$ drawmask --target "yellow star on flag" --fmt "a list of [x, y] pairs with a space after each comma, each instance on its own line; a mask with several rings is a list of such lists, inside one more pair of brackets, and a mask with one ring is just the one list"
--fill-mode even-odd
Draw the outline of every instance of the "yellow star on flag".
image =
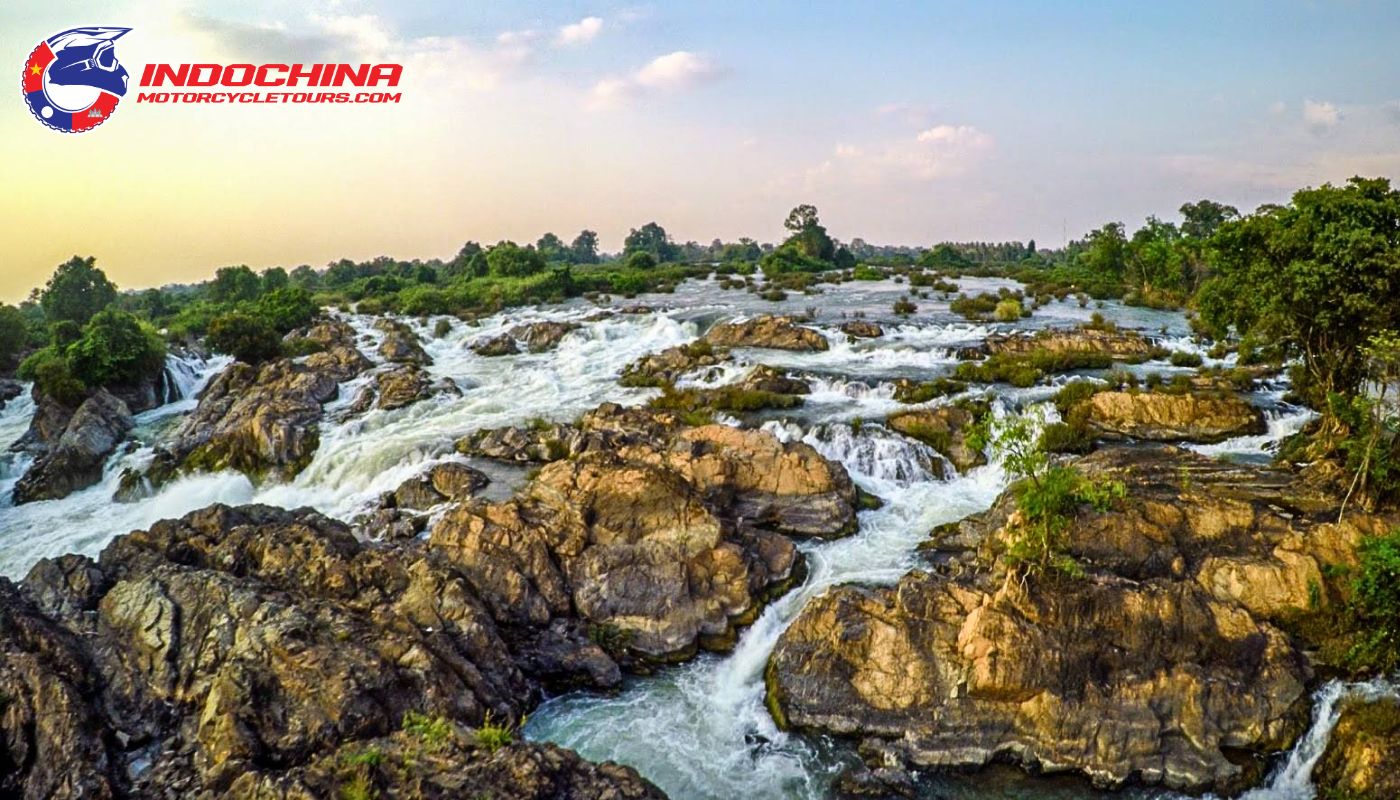
[[36, 64], [30, 66], [31, 73], [35, 75], [39, 75], [42, 71], [41, 67]]

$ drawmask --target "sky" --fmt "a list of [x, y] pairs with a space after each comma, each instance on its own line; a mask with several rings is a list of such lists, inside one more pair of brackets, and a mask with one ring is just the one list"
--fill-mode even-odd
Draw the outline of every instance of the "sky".
[[1360, 0], [829, 2], [809, 0], [630, 3], [449, 0], [8, 0], [0, 10], [0, 61], [19, 73], [37, 42], [67, 28], [96, 25], [131, 27], [115, 49], [134, 81], [146, 63], [403, 63], [399, 104], [320, 106], [138, 105], [129, 93], [107, 123], [84, 135], [58, 134], [37, 123], [17, 89], [0, 109], [0, 300], [19, 300], [72, 254], [91, 255], [123, 289], [203, 280], [221, 266], [320, 266], [343, 257], [450, 258], [466, 240], [532, 242], [548, 230], [569, 241], [581, 228], [596, 230], [605, 249], [617, 249], [629, 229], [656, 220], [679, 240], [779, 239], [788, 209], [811, 202], [834, 237], [892, 244], [1033, 239], [1052, 247], [1111, 220], [1135, 226], [1150, 214], [1173, 220], [1181, 203], [1209, 197], [1248, 210], [1305, 186], [1400, 172], [1400, 2]]

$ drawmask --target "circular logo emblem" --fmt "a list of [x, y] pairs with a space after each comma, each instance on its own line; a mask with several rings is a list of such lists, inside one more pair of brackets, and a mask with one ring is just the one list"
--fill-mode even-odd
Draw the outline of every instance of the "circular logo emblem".
[[22, 89], [29, 107], [35, 118], [51, 129], [68, 133], [83, 133], [107, 121], [127, 91], [128, 73], [117, 59], [114, 42], [132, 29], [117, 27], [85, 27], [64, 31], [39, 42], [26, 62], [22, 78]]

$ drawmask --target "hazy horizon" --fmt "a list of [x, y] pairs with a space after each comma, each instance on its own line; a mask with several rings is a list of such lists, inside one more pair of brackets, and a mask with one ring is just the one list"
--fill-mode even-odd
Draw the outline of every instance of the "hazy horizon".
[[1400, 163], [1400, 58], [1387, 38], [1400, 21], [1400, 7], [1379, 2], [1187, 3], [1169, 8], [1109, 5], [1071, 9], [1049, 2], [858, 7], [836, 4], [515, 3], [508, 6], [355, 0], [77, 3], [71, 0], [0, 10], [0, 41], [16, 72], [39, 40], [65, 28], [100, 24], [130, 26], [116, 51], [134, 79], [152, 62], [389, 61], [404, 63], [403, 103], [385, 106], [139, 106], [130, 92], [108, 124], [82, 136], [58, 134], [37, 124], [17, 91], [0, 108], [6, 230], [0, 241], [0, 299], [18, 300], [72, 254], [91, 255], [123, 289], [200, 281], [224, 265], [320, 267], [337, 258], [450, 258], [465, 240], [532, 242], [548, 230], [569, 241], [583, 227], [598, 231], [604, 250], [616, 251], [628, 229], [656, 220], [677, 240], [779, 240], [788, 208], [813, 202], [834, 237], [919, 247], [939, 241], [1026, 241], [1054, 247], [1110, 220], [1134, 227], [1150, 214], [1173, 220], [1181, 203], [1209, 197], [1247, 211], [1309, 185], [1396, 174]]

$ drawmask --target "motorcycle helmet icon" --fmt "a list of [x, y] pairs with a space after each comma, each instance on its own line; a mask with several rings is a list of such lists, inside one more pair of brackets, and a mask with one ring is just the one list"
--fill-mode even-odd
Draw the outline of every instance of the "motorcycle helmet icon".
[[55, 58], [49, 68], [48, 80], [51, 84], [69, 86], [88, 86], [124, 97], [128, 84], [128, 73], [116, 58], [114, 41], [132, 29], [128, 28], [105, 27], [88, 27], [69, 30], [49, 38], [48, 42]]
[[129, 74], [117, 58], [115, 41], [132, 30], [126, 27], [91, 26], [65, 30], [38, 42], [26, 62], [22, 78], [22, 91], [33, 116], [48, 128], [67, 133], [81, 133], [91, 130], [109, 119], [129, 87]]

